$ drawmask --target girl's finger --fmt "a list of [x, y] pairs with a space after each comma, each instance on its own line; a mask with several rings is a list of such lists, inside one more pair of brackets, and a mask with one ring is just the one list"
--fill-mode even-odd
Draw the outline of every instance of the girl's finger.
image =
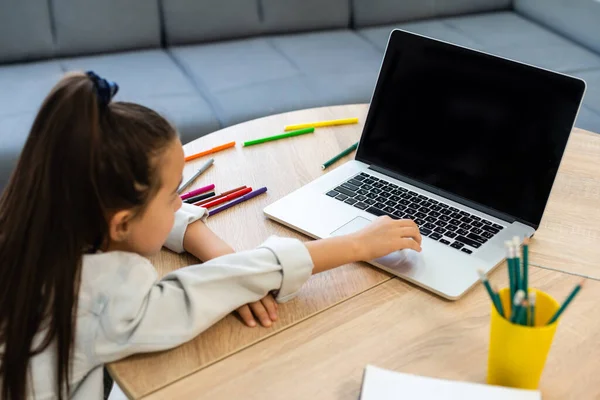
[[276, 303], [272, 296], [271, 295], [267, 295], [266, 297], [261, 300], [261, 301], [267, 312], [271, 320], [273, 321], [277, 320], [277, 312]]
[[422, 237], [418, 228], [416, 227], [404, 227], [399, 230], [399, 236], [400, 236], [404, 238], [411, 238], [415, 241], [420, 245], [422, 241]]
[[422, 250], [421, 247], [415, 240], [403, 238], [399, 242], [400, 249], [411, 249], [416, 251], [419, 252]]
[[418, 228], [417, 224], [411, 219], [400, 219], [402, 220], [397, 220], [395, 221], [396, 225], [406, 227], [413, 227]]
[[237, 309], [237, 311], [239, 315], [247, 326], [251, 327], [255, 327], [256, 326], [256, 322], [250, 309], [248, 305], [245, 305]]
[[260, 322], [264, 327], [269, 327], [273, 324], [266, 310], [261, 301], [257, 301], [257, 302], [252, 303], [251, 302], [250, 307], [254, 315]]

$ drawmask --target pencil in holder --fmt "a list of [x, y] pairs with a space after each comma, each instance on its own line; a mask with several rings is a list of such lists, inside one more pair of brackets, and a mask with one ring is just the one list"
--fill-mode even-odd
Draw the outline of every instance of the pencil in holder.
[[507, 318], [502, 317], [492, 304], [487, 380], [488, 384], [505, 386], [524, 389], [537, 389], [559, 320], [547, 326], [547, 323], [559, 308], [558, 302], [548, 294], [534, 289], [536, 293], [536, 302], [533, 326], [526, 326], [510, 323], [511, 312], [510, 289], [505, 287], [498, 292]]

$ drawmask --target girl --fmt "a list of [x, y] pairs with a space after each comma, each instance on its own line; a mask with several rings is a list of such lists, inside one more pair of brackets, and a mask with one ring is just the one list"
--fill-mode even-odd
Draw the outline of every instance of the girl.
[[[184, 164], [184, 153], [176, 132], [168, 122], [150, 109], [131, 103], [110, 102], [118, 87], [90, 72], [67, 75], [47, 96], [37, 115], [15, 171], [0, 200], [0, 370], [1, 398], [21, 400], [27, 397], [93, 399], [102, 397], [102, 365], [139, 352], [165, 350], [186, 342], [241, 305], [258, 301], [273, 290], [279, 302], [291, 299], [310, 275], [351, 262], [373, 259], [399, 249], [420, 250], [421, 236], [413, 221], [395, 221], [382, 217], [365, 229], [350, 235], [303, 243], [297, 240], [271, 237], [255, 250], [236, 253], [201, 222], [207, 210], [182, 203], [177, 193]], [[179, 253], [186, 250], [206, 263], [177, 270], [160, 280], [146, 257], [159, 251], [163, 245]]]

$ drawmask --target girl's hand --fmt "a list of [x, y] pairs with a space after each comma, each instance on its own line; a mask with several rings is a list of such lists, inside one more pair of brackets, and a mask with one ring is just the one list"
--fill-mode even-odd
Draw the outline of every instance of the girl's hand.
[[259, 320], [262, 326], [266, 327], [270, 327], [273, 322], [277, 320], [277, 310], [278, 306], [271, 294], [269, 294], [259, 301], [245, 305], [237, 309], [237, 312], [246, 325], [250, 327], [255, 327], [257, 324], [255, 318]]
[[320, 240], [310, 241], [305, 243], [313, 261], [313, 275], [348, 263], [359, 261], [369, 261], [386, 255], [398, 250], [411, 249], [421, 252], [421, 236], [417, 225], [411, 220], [394, 220], [386, 215], [375, 220], [359, 231], [346, 235], [332, 237]]
[[411, 220], [394, 220], [387, 216], [383, 216], [378, 218], [365, 228], [352, 234], [359, 259], [366, 261], [375, 259], [386, 255], [398, 250], [411, 249], [420, 252], [422, 239], [418, 226]]

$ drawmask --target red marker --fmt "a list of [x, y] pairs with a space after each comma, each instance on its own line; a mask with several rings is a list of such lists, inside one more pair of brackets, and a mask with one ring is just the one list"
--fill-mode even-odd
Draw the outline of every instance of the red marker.
[[243, 185], [245, 186], [238, 187], [222, 193], [218, 195], [201, 201], [196, 202], [192, 203], [197, 206], [202, 206], [205, 204], [210, 202], [224, 197], [228, 195], [238, 191], [246, 188], [247, 186]]
[[204, 204], [202, 207], [207, 209], [223, 203], [237, 198], [247, 194], [251, 192], [253, 188], [249, 187], [244, 189], [243, 189], [223, 197]]

